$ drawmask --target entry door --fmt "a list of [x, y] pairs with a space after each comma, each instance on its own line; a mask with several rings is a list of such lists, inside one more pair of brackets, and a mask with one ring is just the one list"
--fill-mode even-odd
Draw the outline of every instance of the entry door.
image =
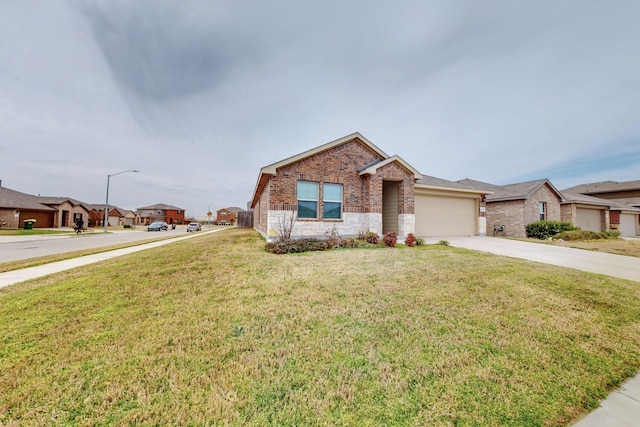
[[383, 181], [383, 233], [390, 231], [398, 233], [398, 217], [399, 211], [398, 207], [399, 203], [399, 182], [391, 181]]

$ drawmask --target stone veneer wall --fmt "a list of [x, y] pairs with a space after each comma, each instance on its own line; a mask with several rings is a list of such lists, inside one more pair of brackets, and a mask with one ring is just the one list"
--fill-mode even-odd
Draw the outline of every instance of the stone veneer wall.
[[[315, 221], [299, 220], [295, 221], [292, 231], [291, 238], [323, 238], [335, 228], [336, 232], [343, 238], [356, 237], [361, 233], [369, 231], [377, 232], [381, 236], [382, 224], [382, 213], [344, 213], [342, 221]], [[264, 237], [269, 241], [277, 240], [280, 236], [281, 224], [286, 224], [296, 212], [289, 210], [270, 210], [268, 217], [269, 226], [268, 231]]]

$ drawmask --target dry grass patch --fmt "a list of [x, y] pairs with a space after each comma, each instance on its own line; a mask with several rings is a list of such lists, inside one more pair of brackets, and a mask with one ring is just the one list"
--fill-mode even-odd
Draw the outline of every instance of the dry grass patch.
[[549, 241], [550, 240], [527, 239], [527, 241], [534, 241], [538, 243], [542, 243], [568, 247], [596, 251], [629, 256], [640, 257], [640, 240], [609, 239], [609, 240], [576, 241], [561, 241], [557, 240]]
[[339, 250], [280, 256], [264, 252], [264, 242], [251, 231], [231, 230], [225, 233], [191, 239], [0, 291], [0, 424], [15, 425], [413, 425], [565, 425], [595, 405], [608, 390], [640, 369], [640, 294], [637, 283], [443, 246], [370, 250]]

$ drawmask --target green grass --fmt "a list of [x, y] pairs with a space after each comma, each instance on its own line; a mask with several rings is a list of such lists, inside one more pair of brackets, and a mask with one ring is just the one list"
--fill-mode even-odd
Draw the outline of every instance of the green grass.
[[0, 235], [19, 236], [37, 235], [58, 234], [75, 234], [75, 231], [71, 229], [40, 229], [37, 228], [33, 229], [0, 229]]
[[0, 290], [0, 425], [435, 425], [565, 425], [595, 407], [610, 389], [640, 369], [640, 284], [444, 246], [368, 250], [352, 249], [278, 256], [263, 252], [264, 242], [249, 230], [231, 230], [168, 245]]

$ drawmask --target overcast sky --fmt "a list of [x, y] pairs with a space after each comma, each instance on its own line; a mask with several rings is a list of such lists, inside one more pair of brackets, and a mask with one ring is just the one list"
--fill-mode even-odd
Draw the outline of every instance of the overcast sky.
[[105, 202], [107, 175], [132, 168], [142, 171], [111, 177], [109, 202], [129, 210], [159, 202], [183, 207], [191, 216], [230, 206], [247, 207], [261, 167], [358, 131], [389, 155], [397, 154], [424, 174], [451, 180], [470, 178], [500, 185], [547, 177], [560, 189], [585, 182], [640, 180], [640, 2], [635, 0], [517, 1], [448, 0], [382, 1], [111, 0], [0, 0], [0, 178], [4, 187], [36, 195], [72, 197], [92, 204]]

